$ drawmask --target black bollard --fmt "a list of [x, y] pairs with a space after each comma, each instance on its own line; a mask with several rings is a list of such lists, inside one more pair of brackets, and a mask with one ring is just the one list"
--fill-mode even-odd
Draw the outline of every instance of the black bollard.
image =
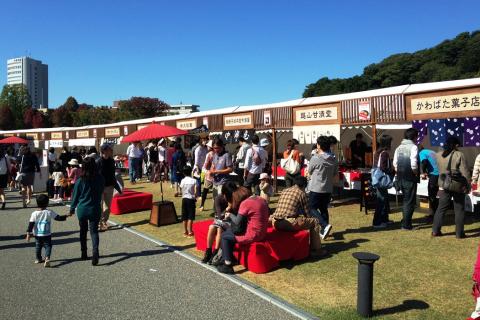
[[358, 260], [358, 271], [357, 304], [357, 311], [361, 316], [366, 317], [371, 317], [373, 313], [372, 309], [373, 299], [373, 264], [381, 257], [375, 254], [364, 252], [357, 252], [353, 253], [353, 257]]

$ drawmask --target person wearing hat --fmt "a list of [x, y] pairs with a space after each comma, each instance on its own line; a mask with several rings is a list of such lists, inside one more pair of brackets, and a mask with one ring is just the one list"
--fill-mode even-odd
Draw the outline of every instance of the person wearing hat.
[[66, 170], [69, 184], [67, 188], [67, 192], [65, 192], [69, 195], [71, 194], [72, 188], [78, 179], [81, 175], [81, 170], [79, 166], [80, 165], [78, 160], [73, 158], [68, 162], [68, 166]]
[[101, 157], [96, 160], [96, 165], [99, 172], [101, 176], [103, 176], [105, 183], [102, 196], [102, 210], [99, 225], [99, 230], [104, 231], [108, 230], [108, 226], [107, 222], [109, 218], [111, 205], [114, 192], [114, 189], [118, 191], [121, 195], [122, 190], [117, 181], [115, 171], [115, 162], [112, 157], [113, 153], [113, 149], [111, 145], [107, 143], [103, 143], [101, 147]]
[[[259, 185], [259, 178], [265, 167], [268, 159], [268, 154], [260, 144], [260, 140], [257, 134], [252, 137], [252, 147], [247, 151], [245, 161], [244, 180], [245, 178], [244, 187], [251, 189], [254, 188], [254, 192], [257, 196], [260, 194]], [[265, 146], [265, 141], [268, 146], [268, 140], [262, 138], [262, 142]]]
[[260, 197], [261, 197], [269, 204], [270, 197], [273, 195], [273, 188], [272, 188], [270, 176], [266, 173], [262, 173], [259, 178], [260, 182], [259, 186], [260, 192]]

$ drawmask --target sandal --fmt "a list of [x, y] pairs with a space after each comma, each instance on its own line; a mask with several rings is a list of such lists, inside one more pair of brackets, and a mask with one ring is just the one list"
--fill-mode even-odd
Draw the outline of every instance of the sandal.
[[184, 232], [183, 235], [184, 237], [188, 237], [189, 235], [189, 233], [188, 232]]
[[186, 235], [189, 237], [194, 237], [194, 233], [192, 232], [190, 232]]

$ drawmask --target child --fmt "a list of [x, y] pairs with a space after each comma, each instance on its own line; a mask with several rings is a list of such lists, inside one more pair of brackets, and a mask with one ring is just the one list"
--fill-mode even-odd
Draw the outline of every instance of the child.
[[61, 189], [62, 189], [62, 181], [64, 178], [64, 176], [62, 172], [62, 168], [60, 164], [56, 163], [54, 166], [52, 176], [53, 181], [54, 179], [54, 200], [62, 199], [61, 198], [60, 196], [62, 192], [63, 193]]
[[261, 182], [259, 186], [260, 190], [260, 197], [264, 199], [267, 203], [268, 205], [271, 196], [273, 195], [273, 189], [271, 184], [269, 175], [266, 173], [262, 173], [259, 178]]
[[183, 173], [184, 177], [180, 183], [180, 187], [182, 191], [182, 219], [184, 227], [184, 237], [193, 237], [192, 224], [195, 218], [196, 180], [191, 177], [192, 171], [192, 167], [186, 165], [183, 169]]
[[36, 240], [36, 258], [35, 263], [37, 264], [43, 262], [41, 251], [43, 246], [45, 249], [45, 256], [44, 267], [50, 267], [50, 262], [52, 245], [51, 240], [51, 222], [52, 218], [57, 221], [65, 221], [67, 217], [66, 215], [61, 216], [52, 211], [47, 209], [49, 199], [47, 195], [42, 194], [36, 197], [38, 210], [33, 212], [30, 219], [27, 231], [26, 240], [29, 242], [32, 232]]

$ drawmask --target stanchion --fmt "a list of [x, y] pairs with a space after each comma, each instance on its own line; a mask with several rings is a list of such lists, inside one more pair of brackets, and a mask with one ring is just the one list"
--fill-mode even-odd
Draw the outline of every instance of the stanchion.
[[357, 252], [352, 254], [354, 258], [358, 260], [358, 271], [357, 304], [357, 310], [358, 314], [364, 317], [371, 317], [373, 313], [372, 309], [373, 299], [373, 264], [381, 257], [375, 254], [364, 252]]

